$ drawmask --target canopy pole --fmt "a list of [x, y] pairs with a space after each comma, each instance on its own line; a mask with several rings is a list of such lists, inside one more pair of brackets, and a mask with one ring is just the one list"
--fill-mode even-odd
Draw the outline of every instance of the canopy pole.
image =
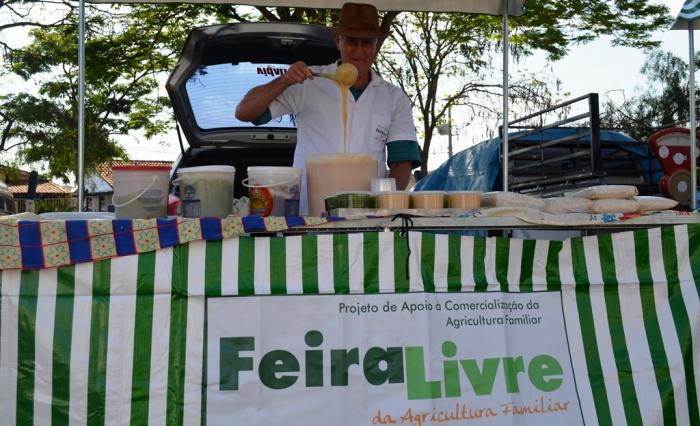
[[694, 33], [693, 26], [688, 22], [689, 44], [689, 89], [690, 109], [689, 113], [690, 127], [690, 157], [691, 179], [691, 209], [694, 211], [697, 207], [697, 190], [696, 141], [696, 119], [695, 108], [696, 104], [695, 95], [695, 70]]
[[508, 13], [508, 0], [503, 0], [503, 87], [503, 134], [502, 138], [503, 154], [503, 180], [503, 191], [508, 191], [508, 159], [509, 143], [508, 138], [509, 128], [508, 109], [509, 87], [508, 65], [509, 47]]
[[78, 65], [79, 69], [78, 90], [78, 174], [77, 178], [78, 184], [78, 212], [84, 211], [84, 172], [85, 120], [84, 116], [85, 104], [85, 46], [84, 42], [85, 22], [85, 0], [79, 0], [79, 29], [78, 52]]

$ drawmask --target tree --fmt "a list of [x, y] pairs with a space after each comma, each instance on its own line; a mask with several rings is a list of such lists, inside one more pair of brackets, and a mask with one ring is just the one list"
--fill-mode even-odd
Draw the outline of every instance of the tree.
[[[159, 90], [161, 76], [173, 67], [178, 47], [182, 42], [189, 26], [181, 27], [176, 25], [186, 21], [181, 15], [177, 22], [170, 22], [168, 11], [177, 7], [166, 7], [153, 14], [151, 8], [129, 10], [125, 13], [113, 8], [106, 10], [93, 8], [86, 21], [85, 165], [87, 169], [112, 158], [127, 158], [127, 154], [115, 141], [113, 136], [140, 129], [148, 137], [164, 133], [172, 120], [166, 113], [170, 101]], [[16, 149], [18, 157], [25, 163], [45, 162], [48, 168], [46, 175], [67, 181], [69, 173], [77, 173], [77, 129], [78, 117], [77, 78], [77, 17], [74, 8], [68, 8], [66, 19], [57, 24], [39, 27], [30, 31], [33, 43], [20, 49], [10, 48], [6, 70], [36, 84], [35, 92], [14, 93], [0, 96], [0, 150]], [[198, 19], [190, 19], [191, 24], [202, 22]]]
[[[662, 128], [686, 125], [689, 121], [689, 89], [688, 66], [687, 62], [669, 52], [655, 50], [649, 52], [641, 71], [646, 78], [645, 90], [618, 106], [609, 100], [604, 104], [601, 125], [607, 128], [619, 129], [637, 140], [646, 142], [649, 135]], [[696, 61], [696, 67], [700, 65], [700, 61]], [[696, 96], [700, 96], [700, 91], [696, 91]]]
[[[496, 48], [497, 35], [500, 31], [496, 21], [488, 17], [464, 15], [427, 13], [414, 13], [400, 15], [392, 24], [392, 31], [378, 59], [379, 68], [408, 95], [419, 115], [419, 121], [422, 125], [418, 132], [422, 137], [421, 159], [422, 163], [421, 172], [426, 173], [433, 134], [436, 128], [445, 122], [449, 109], [456, 105], [465, 106], [473, 118], [496, 117], [500, 122], [502, 114], [501, 107], [502, 86], [492, 69], [492, 55]], [[552, 84], [540, 77], [511, 81], [511, 101], [529, 110], [549, 107], [556, 97], [550, 90]], [[465, 32], [472, 35], [467, 41], [464, 36]]]
[[[171, 70], [190, 27], [224, 21], [276, 20], [333, 24], [337, 11], [326, 9], [246, 7], [228, 4], [159, 4], [126, 6], [92, 6], [88, 8], [86, 56], [87, 70], [87, 126], [86, 167], [109, 156], [126, 156], [113, 140], [114, 135], [141, 129], [149, 137], [162, 133], [168, 125], [167, 99], [159, 94], [160, 78]], [[0, 6], [0, 13], [5, 14], [12, 7], [13, 15], [32, 17], [19, 9], [41, 4], [56, 10], [62, 4], [63, 15], [49, 26], [38, 25], [31, 33], [34, 41], [27, 47], [4, 46], [5, 71], [39, 82], [37, 93], [14, 93], [0, 98], [0, 127], [5, 147], [19, 144], [19, 155], [26, 161], [49, 160], [49, 175], [63, 178], [76, 169], [77, 117], [76, 112], [77, 56], [76, 11], [71, 2], [5, 0]], [[383, 14], [381, 26], [393, 33], [387, 43], [411, 40], [407, 25], [427, 25], [415, 32], [423, 35], [421, 52], [429, 53], [430, 69], [421, 69], [422, 61], [409, 50], [401, 53], [414, 62], [413, 75], [398, 72], [398, 60], [381, 62], [380, 67], [417, 101], [423, 135], [429, 146], [433, 130], [451, 104], [464, 103], [467, 93], [493, 93], [496, 97], [500, 82], [481, 82], [490, 63], [490, 57], [500, 46], [500, 18], [487, 16], [418, 14], [388, 12]], [[512, 52], [516, 58], [538, 50], [545, 50], [553, 60], [565, 55], [570, 44], [587, 42], [601, 35], [612, 35], [617, 44], [640, 47], [654, 46], [650, 32], [669, 23], [665, 6], [647, 5], [645, 0], [608, 1], [598, 0], [528, 0], [526, 14], [511, 20]], [[542, 102], [549, 95], [541, 80], [527, 87], [538, 96], [528, 98]], [[445, 89], [440, 85], [453, 76], [464, 79], [457, 88]], [[424, 145], [424, 160], [428, 151]]]
[[[378, 60], [380, 68], [391, 81], [399, 85], [411, 98], [420, 118], [422, 142], [422, 172], [426, 171], [433, 133], [440, 124], [445, 123], [447, 113], [452, 106], [464, 104], [473, 117], [495, 117], [501, 122], [501, 106], [502, 87], [499, 76], [492, 73], [493, 55], [502, 49], [501, 17], [462, 14], [403, 13], [393, 21], [391, 34]], [[643, 1], [616, 2], [594, 1], [550, 1], [528, 1], [525, 14], [511, 20], [511, 54], [516, 60], [537, 50], [546, 50], [550, 59], [555, 60], [565, 55], [570, 45], [590, 41], [601, 35], [613, 36], [613, 44], [644, 48], [658, 44], [650, 39], [651, 31], [668, 23], [667, 11], [664, 6], [650, 5]], [[516, 111], [527, 112], [547, 108], [557, 102], [558, 81], [541, 76], [523, 76], [511, 82], [511, 114]]]

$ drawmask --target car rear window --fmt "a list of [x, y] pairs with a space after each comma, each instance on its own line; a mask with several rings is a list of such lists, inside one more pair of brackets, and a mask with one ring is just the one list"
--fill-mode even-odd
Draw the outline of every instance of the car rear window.
[[[203, 66], [195, 70], [186, 82], [186, 92], [192, 108], [197, 126], [204, 130], [209, 130], [221, 128], [254, 127], [251, 123], [238, 121], [234, 115], [236, 106], [250, 88], [267, 83], [287, 71], [288, 64], [269, 64], [239, 63], [237, 64], [220, 64]], [[286, 115], [271, 121], [264, 126], [276, 128], [296, 128], [293, 115]]]

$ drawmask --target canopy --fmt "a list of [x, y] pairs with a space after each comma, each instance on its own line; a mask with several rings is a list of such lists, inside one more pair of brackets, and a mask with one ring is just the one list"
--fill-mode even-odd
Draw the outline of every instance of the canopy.
[[[503, 15], [503, 0], [354, 0], [360, 2], [371, 3], [382, 11], [419, 11], [442, 12], [458, 12], [497, 15]], [[322, 8], [331, 8], [340, 9], [347, 0], [245, 0], [241, 1], [229, 0], [187, 0], [186, 3], [233, 3], [241, 5]], [[93, 3], [158, 3], [183, 2], [180, 0], [87, 0]], [[526, 0], [508, 0], [508, 11], [510, 16], [520, 16], [523, 12], [523, 5]]]
[[674, 30], [700, 29], [700, 12], [700, 0], [687, 0], [680, 11], [678, 16], [671, 29]]

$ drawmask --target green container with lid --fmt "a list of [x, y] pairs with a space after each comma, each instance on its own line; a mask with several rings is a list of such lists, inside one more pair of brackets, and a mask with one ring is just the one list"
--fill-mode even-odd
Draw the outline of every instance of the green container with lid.
[[324, 200], [326, 209], [328, 211], [335, 209], [348, 208], [361, 208], [372, 209], [376, 208], [377, 203], [376, 198], [371, 192], [359, 191], [354, 191], [352, 192], [339, 192], [326, 197]]

